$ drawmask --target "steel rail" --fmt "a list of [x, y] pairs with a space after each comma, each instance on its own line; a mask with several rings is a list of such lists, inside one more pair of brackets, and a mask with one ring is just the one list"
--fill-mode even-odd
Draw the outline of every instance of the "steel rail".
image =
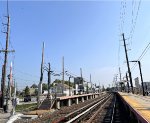
[[[66, 114], [66, 115], [59, 118], [55, 121], [51, 123], [62, 123], [63, 121], [63, 123], [68, 121], [73, 117], [74, 117], [87, 109], [98, 102], [103, 99], [107, 96], [108, 96], [107, 93], [106, 95], [102, 95], [102, 96], [99, 100], [99, 98], [95, 100], [92, 100], [95, 102], [92, 102], [78, 109], [74, 110], [75, 111], [68, 113], [70, 114]], [[109, 93], [109, 95], [110, 95], [110, 94]]]
[[[92, 110], [93, 110], [104, 101], [111, 96], [111, 94], [109, 95], [106, 97], [105, 97], [102, 99], [97, 103], [92, 106], [81, 113], [76, 116], [70, 120], [64, 123], [71, 123], [82, 117], [82, 116], [86, 114]], [[105, 101], [105, 103], [106, 103], [106, 102]]]
[[74, 114], [86, 109], [92, 105], [93, 105], [105, 98], [107, 98], [105, 96], [101, 98], [97, 100], [96, 100], [93, 102], [87, 105], [83, 106], [83, 107], [72, 112], [65, 116], [66, 118]]
[[107, 103], [109, 101], [110, 97], [109, 95], [109, 97], [106, 101], [94, 114], [95, 115], [91, 115], [93, 116], [85, 123], [91, 123], [95, 118], [98, 114], [103, 108]]
[[115, 122], [114, 121], [114, 118], [116, 106], [116, 94], [115, 97], [115, 101], [114, 102], [112, 115], [111, 119], [111, 123]]

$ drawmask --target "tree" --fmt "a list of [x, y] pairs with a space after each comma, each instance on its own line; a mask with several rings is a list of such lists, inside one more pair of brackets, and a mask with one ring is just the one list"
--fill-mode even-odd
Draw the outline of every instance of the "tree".
[[[55, 80], [52, 84], [53, 87], [55, 84], [62, 83], [62, 81], [58, 79], [55, 79]], [[64, 85], [65, 84], [69, 86], [69, 81], [64, 81]], [[70, 86], [73, 87], [74, 85], [74, 83], [70, 82]]]
[[26, 86], [25, 91], [25, 95], [30, 95], [30, 90], [28, 86]]
[[51, 85], [53, 88], [55, 84], [61, 83], [61, 80], [57, 79], [55, 79]]
[[38, 95], [38, 89], [35, 89], [35, 95]]
[[45, 83], [43, 83], [42, 86], [42, 90], [48, 90], [48, 85]]
[[21, 93], [22, 92], [17, 90], [16, 93], [16, 94], [18, 97]]

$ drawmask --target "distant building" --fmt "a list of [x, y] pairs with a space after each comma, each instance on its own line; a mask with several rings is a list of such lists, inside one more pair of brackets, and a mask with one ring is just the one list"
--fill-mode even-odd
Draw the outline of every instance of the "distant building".
[[34, 84], [29, 88], [37, 88], [39, 87], [35, 84]]
[[141, 87], [139, 83], [139, 78], [137, 77], [133, 80], [135, 80], [135, 85], [134, 90], [136, 94], [141, 93], [142, 89], [141, 91]]
[[143, 82], [144, 90], [150, 92], [150, 82]]
[[[63, 91], [64, 89], [64, 92], [63, 92], [65, 96], [69, 96], [69, 85], [65, 84], [64, 85], [63, 87], [61, 83], [56, 83], [58, 84], [54, 84], [56, 85], [52, 88], [51, 89], [52, 91], [50, 92], [58, 94], [56, 95], [58, 96], [62, 96], [62, 88], [64, 87]], [[72, 87], [70, 87], [70, 94], [73, 95], [74, 88]]]
[[135, 86], [136, 88], [140, 88], [139, 79], [137, 76], [134, 80], [135, 80]]

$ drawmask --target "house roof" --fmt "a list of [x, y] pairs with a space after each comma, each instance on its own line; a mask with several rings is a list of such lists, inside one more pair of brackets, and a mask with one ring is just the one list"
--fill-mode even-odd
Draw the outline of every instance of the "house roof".
[[39, 87], [35, 84], [34, 84], [30, 87], [33, 88], [37, 88]]
[[[64, 83], [64, 88], [69, 89], [69, 85], [65, 84]], [[58, 83], [57, 86], [62, 86], [62, 84], [60, 83]], [[70, 87], [70, 89], [75, 89], [72, 87]]]

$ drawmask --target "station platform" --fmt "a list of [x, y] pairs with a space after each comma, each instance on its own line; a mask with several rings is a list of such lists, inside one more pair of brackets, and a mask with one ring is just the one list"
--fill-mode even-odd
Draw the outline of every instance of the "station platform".
[[130, 93], [126, 93], [118, 92], [118, 93], [130, 108], [130, 110], [132, 110], [137, 117], [138, 117], [141, 122], [142, 120], [142, 123], [150, 123], [150, 97], [146, 96], [138, 95]]
[[66, 105], [67, 106], [71, 106], [73, 103], [74, 101], [76, 105], [77, 104], [81, 102], [84, 102], [86, 100], [96, 98], [103, 94], [104, 93], [91, 93], [89, 94], [75, 95], [71, 96], [67, 96], [57, 97], [56, 102], [56, 108], [59, 109], [63, 106]]
[[39, 107], [39, 110], [48, 110], [52, 108], [57, 109], [59, 109], [64, 106], [70, 106], [74, 104], [79, 104], [81, 102], [85, 102], [83, 101], [99, 97], [101, 95], [105, 94], [105, 92], [100, 92], [102, 93], [95, 93], [85, 94], [77, 95], [67, 96], [57, 97], [54, 101], [53, 106], [51, 100], [47, 99], [44, 100]]
[[[57, 100], [62, 100], [76, 98], [90, 96], [95, 96], [101, 94], [99, 93], [89, 93], [91, 94], [87, 94], [77, 95], [67, 96], [57, 97]], [[95, 98], [96, 97], [94, 97], [94, 98]]]

